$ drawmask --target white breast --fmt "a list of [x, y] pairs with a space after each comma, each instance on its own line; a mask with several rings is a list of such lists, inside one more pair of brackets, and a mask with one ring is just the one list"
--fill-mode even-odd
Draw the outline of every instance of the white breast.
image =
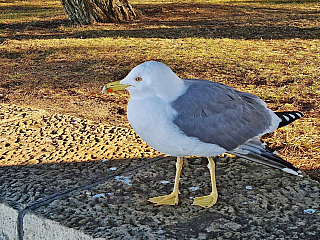
[[182, 157], [185, 156], [215, 156], [224, 153], [226, 150], [214, 144], [205, 143], [194, 137], [187, 137], [172, 121], [176, 113], [172, 107], [157, 97], [148, 97], [150, 98], [138, 99], [130, 99], [127, 110], [128, 115], [128, 119], [131, 125], [136, 132], [145, 142], [158, 151], [169, 155]]

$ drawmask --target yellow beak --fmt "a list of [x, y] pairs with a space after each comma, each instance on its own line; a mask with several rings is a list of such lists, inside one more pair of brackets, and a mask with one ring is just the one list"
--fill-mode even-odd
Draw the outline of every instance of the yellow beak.
[[112, 82], [107, 84], [103, 87], [102, 92], [103, 93], [108, 92], [106, 93], [111, 93], [115, 91], [123, 90], [130, 86], [131, 85], [120, 84], [119, 82], [121, 81], [114, 81], [116, 82]]

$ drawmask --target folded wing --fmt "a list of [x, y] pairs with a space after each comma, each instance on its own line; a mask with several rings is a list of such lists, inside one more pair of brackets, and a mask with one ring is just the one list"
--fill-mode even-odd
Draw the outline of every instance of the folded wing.
[[185, 80], [185, 83], [188, 87], [185, 93], [170, 104], [176, 110], [177, 115], [173, 122], [188, 136], [197, 137], [203, 142], [216, 144], [227, 150], [232, 150], [243, 144], [253, 138], [275, 130], [278, 126], [281, 119], [272, 112], [261, 99], [251, 94], [241, 92], [222, 84], [203, 80]]

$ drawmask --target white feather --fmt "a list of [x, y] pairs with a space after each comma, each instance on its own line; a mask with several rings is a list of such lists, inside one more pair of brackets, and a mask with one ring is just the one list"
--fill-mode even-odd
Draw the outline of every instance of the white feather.
[[294, 119], [296, 119], [296, 116], [292, 114], [289, 114], [290, 117]]

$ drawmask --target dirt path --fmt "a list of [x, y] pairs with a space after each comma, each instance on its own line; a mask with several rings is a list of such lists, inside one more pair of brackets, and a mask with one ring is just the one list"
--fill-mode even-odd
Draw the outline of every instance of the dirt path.
[[51, 164], [58, 163], [77, 162], [96, 161], [106, 159], [110, 159], [140, 158], [144, 156], [150, 157], [155, 151], [144, 143], [131, 129], [109, 126], [92, 121], [70, 116], [58, 114], [51, 114], [43, 110], [40, 110], [4, 104], [0, 106], [1, 115], [0, 123], [1, 129], [0, 142], [1, 146], [0, 155], [0, 166], [25, 165], [51, 163]]

